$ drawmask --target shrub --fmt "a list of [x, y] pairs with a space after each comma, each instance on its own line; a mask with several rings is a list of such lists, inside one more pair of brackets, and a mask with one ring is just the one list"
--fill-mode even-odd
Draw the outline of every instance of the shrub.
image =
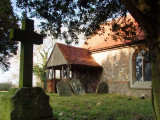
[[8, 83], [0, 83], [0, 91], [8, 91], [12, 88], [13, 84], [10, 82], [6, 82]]

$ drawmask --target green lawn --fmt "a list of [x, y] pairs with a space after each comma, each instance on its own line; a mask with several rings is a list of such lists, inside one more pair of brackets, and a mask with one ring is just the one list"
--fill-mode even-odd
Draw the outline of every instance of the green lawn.
[[6, 91], [0, 91], [0, 97], [4, 94], [8, 92]]
[[[73, 95], [70, 97], [61, 97], [54, 93], [47, 93], [50, 97], [50, 105], [52, 105], [54, 118], [56, 118], [59, 120], [151, 120], [153, 119], [153, 115], [152, 104], [150, 99], [142, 99], [134, 97], [129, 97], [131, 98], [129, 101], [128, 97], [129, 98], [128, 96], [117, 95], [105, 94], [95, 94], [77, 95]], [[7, 92], [0, 92], [0, 97], [4, 94]]]
[[131, 100], [127, 99], [130, 97], [126, 96], [119, 95], [103, 94], [88, 94], [80, 96], [76, 95], [74, 95], [70, 97], [60, 97], [56, 94], [54, 94], [50, 93], [50, 105], [51, 105], [53, 109], [53, 113], [55, 118], [58, 118], [58, 120], [94, 120], [92, 119], [101, 120], [151, 120], [153, 116], [152, 106], [151, 101], [150, 99], [143, 99], [132, 97], [131, 96]]

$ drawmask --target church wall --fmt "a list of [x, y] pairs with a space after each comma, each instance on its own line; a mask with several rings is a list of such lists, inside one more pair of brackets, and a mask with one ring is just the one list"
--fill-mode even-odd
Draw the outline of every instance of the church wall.
[[92, 56], [96, 61], [97, 62], [102, 66], [103, 66], [103, 71], [101, 77], [101, 81], [129, 81], [129, 63], [130, 49], [132, 48], [120, 48], [122, 49], [118, 49], [106, 51], [97, 53], [93, 53]]
[[150, 97], [151, 95], [150, 93], [151, 89], [145, 88], [132, 88], [131, 84], [132, 78], [132, 63], [131, 65], [132, 59], [131, 61], [132, 56], [135, 51], [136, 50], [132, 47], [127, 47], [125, 48], [113, 49], [101, 52], [96, 53], [92, 53], [92, 56], [96, 61], [98, 63], [102, 66], [103, 66], [103, 70], [101, 75], [100, 80], [101, 81], [107, 82], [109, 89], [109, 93], [112, 93], [135, 96], [145, 96]]

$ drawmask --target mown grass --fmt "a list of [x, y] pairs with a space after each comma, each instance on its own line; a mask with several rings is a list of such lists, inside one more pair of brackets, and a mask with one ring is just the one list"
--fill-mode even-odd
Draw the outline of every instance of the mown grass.
[[0, 97], [6, 93], [8, 92], [6, 91], [0, 91]]
[[[92, 94], [78, 95], [73, 95], [70, 97], [61, 97], [54, 93], [47, 93], [50, 97], [50, 104], [53, 109], [53, 117], [59, 120], [153, 120], [153, 113], [151, 99], [142, 99], [135, 97], [131, 97], [119, 95], [107, 94], [95, 94], [97, 93]], [[1, 91], [0, 94], [0, 99], [2, 95], [6, 93]], [[130, 98], [132, 99], [127, 99]]]
[[79, 96], [77, 95], [73, 95], [70, 97], [61, 97], [56, 94], [51, 93], [49, 94], [50, 98], [50, 105], [51, 105], [53, 109], [53, 116], [59, 120], [149, 120], [153, 119], [153, 113], [151, 101], [150, 99], [142, 99], [134, 97], [130, 97], [132, 99], [128, 99], [129, 97], [127, 96], [118, 95], [104, 94], [88, 94]]

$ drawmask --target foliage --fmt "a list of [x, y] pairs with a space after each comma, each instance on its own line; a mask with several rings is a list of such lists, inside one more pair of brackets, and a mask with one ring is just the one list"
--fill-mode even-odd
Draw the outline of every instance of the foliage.
[[17, 6], [23, 10], [25, 9], [24, 13], [25, 12], [27, 12], [31, 13], [31, 17], [35, 17], [40, 18], [46, 20], [46, 22], [42, 22], [41, 24], [42, 30], [43, 28], [42, 32], [49, 31], [56, 38], [65, 39], [68, 44], [72, 42], [78, 43], [78, 39], [77, 35], [81, 33], [85, 33], [85, 36], [89, 36], [93, 33], [94, 33], [96, 29], [98, 29], [100, 24], [104, 22], [109, 18], [115, 18], [118, 16], [123, 15], [126, 11], [124, 6], [117, 0], [87, 0], [89, 1], [81, 0], [55, 0], [57, 1], [51, 0], [40, 0], [42, 1], [36, 0], [27, 0], [29, 1], [21, 0], [17, 0]]
[[6, 82], [8, 83], [0, 83], [0, 91], [9, 91], [13, 86], [14, 85], [10, 82]]
[[56, 118], [60, 120], [64, 120], [65, 119], [69, 120], [73, 119], [90, 120], [96, 119], [99, 120], [126, 120], [131, 120], [144, 119], [144, 120], [153, 118], [153, 114], [151, 100], [149, 99], [142, 99], [135, 97], [130, 97], [121, 95], [101, 94], [88, 94], [79, 96], [77, 95], [73, 95], [70, 97], [61, 97], [56, 94], [50, 93], [50, 103], [53, 109], [53, 113]]
[[39, 65], [34, 65], [33, 68], [33, 72], [36, 76], [40, 77], [42, 84], [42, 85], [45, 91], [46, 87], [46, 83], [47, 77], [46, 76], [46, 72], [44, 68], [45, 67], [37, 66]]
[[[127, 0], [86, 0], [88, 1], [82, 0], [55, 0], [57, 1], [49, 0], [40, 0], [42, 1], [36, 0], [17, 0], [17, 6], [20, 8], [25, 12], [31, 13], [30, 17], [35, 17], [46, 20], [46, 22], [42, 22], [41, 24], [42, 32], [50, 31], [51, 34], [56, 38], [65, 39], [68, 44], [72, 42], [78, 43], [78, 39], [77, 35], [81, 33], [84, 33], [86, 37], [87, 37], [96, 32], [97, 29], [100, 29], [100, 25], [103, 23], [106, 23], [106, 21], [111, 20], [110, 18], [114, 19], [118, 17], [123, 16], [125, 17], [127, 12], [129, 11], [133, 16], [140, 26], [144, 31], [148, 40], [147, 43], [148, 47], [152, 48], [155, 46], [154, 45], [151, 40], [151, 37], [156, 36], [156, 32], [152, 32], [157, 29], [156, 28], [156, 19], [156, 14], [159, 9], [157, 2], [158, 1], [151, 2], [150, 0], [146, 0], [143, 2], [135, 2], [135, 0], [132, 0], [128, 2]], [[134, 26], [132, 22], [128, 23], [126, 22], [128, 21], [124, 19], [122, 20], [128, 24], [126, 24], [123, 26], [118, 26], [122, 24], [120, 23], [116, 24], [118, 23], [113, 24], [113, 30], [115, 27], [124, 32], [126, 34], [122, 35], [120, 36], [122, 36], [126, 39], [132, 40], [136, 38], [136, 32], [138, 32], [134, 29], [138, 26]], [[112, 36], [116, 40], [118, 35], [119, 37], [119, 32], [116, 33], [117, 36]], [[140, 4], [144, 4], [145, 5], [140, 5]], [[143, 8], [138, 8], [141, 7]]]
[[36, 64], [33, 66], [33, 72], [36, 76], [40, 77], [41, 81], [43, 84], [43, 89], [46, 90], [47, 84], [47, 79], [45, 67], [47, 60], [48, 54], [48, 50], [47, 53], [44, 49], [43, 54], [41, 51], [40, 54], [42, 59], [42, 63], [40, 65]]
[[6, 91], [0, 91], [0, 99], [1, 101], [1, 96], [2, 96], [8, 92]]
[[16, 54], [17, 46], [17, 42], [11, 41], [9, 41], [9, 30], [12, 28], [17, 28], [18, 26], [17, 21], [18, 23], [18, 19], [16, 15], [14, 14], [13, 9], [11, 5], [11, 1], [9, 0], [1, 0], [0, 3], [0, 66], [1, 70], [5, 70], [4, 71], [8, 70], [9, 66], [9, 59], [14, 53], [14, 55]]

